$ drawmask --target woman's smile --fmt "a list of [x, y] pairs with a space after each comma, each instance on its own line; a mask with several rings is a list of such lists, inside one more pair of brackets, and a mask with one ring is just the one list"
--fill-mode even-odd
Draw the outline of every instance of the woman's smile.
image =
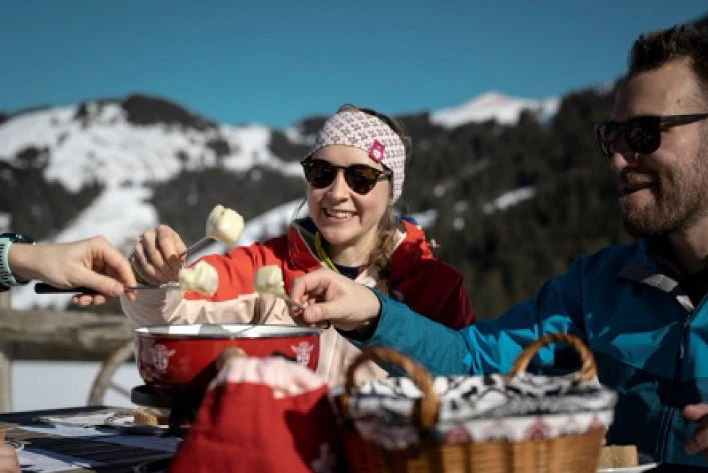
[[335, 210], [323, 209], [323, 211], [328, 220], [336, 222], [344, 222], [350, 220], [355, 214], [355, 212], [349, 211], [339, 210]]

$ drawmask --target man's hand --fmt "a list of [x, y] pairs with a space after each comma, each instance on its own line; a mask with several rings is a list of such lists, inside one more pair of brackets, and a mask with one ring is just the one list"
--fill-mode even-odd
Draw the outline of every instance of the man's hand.
[[703, 403], [684, 406], [682, 414], [686, 420], [697, 423], [696, 427], [689, 439], [684, 443], [684, 448], [687, 453], [693, 455], [701, 452], [705, 458], [708, 459], [708, 404]]
[[0, 473], [21, 473], [21, 471], [17, 455], [14, 447], [8, 444], [4, 443], [0, 443]]
[[16, 243], [10, 247], [10, 265], [12, 272], [22, 279], [40, 280], [60, 288], [69, 288], [83, 286], [96, 290], [99, 294], [75, 296], [73, 300], [79, 305], [100, 304], [104, 303], [107, 297], [116, 297], [125, 293], [129, 298], [134, 299], [134, 292], [125, 292], [125, 286], [136, 286], [136, 281], [127, 259], [122, 255], [101, 235], [91, 238], [70, 243], [40, 244], [33, 245]]
[[338, 328], [344, 330], [352, 330], [377, 317], [380, 310], [380, 303], [375, 294], [368, 288], [328, 269], [319, 269], [295, 279], [292, 286], [291, 297], [305, 306], [302, 317], [305, 322], [319, 324], [328, 321]]

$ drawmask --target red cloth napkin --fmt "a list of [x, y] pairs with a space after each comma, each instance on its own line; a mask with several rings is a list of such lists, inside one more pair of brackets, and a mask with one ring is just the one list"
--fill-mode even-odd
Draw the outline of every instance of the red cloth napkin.
[[310, 370], [295, 363], [279, 358], [262, 359], [252, 358], [241, 358], [226, 364], [210, 387], [187, 437], [182, 443], [168, 469], [168, 473], [264, 473], [269, 472], [307, 473], [334, 473], [340, 471], [338, 462], [343, 458], [335, 415], [327, 395], [328, 389], [326, 383]]

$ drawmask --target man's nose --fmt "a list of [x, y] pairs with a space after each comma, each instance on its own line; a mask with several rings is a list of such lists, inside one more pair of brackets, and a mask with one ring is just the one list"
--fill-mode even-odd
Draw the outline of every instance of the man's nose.
[[609, 157], [611, 168], [618, 172], [628, 166], [635, 166], [638, 162], [638, 153], [632, 150], [631, 150], [623, 136], [619, 136], [614, 144], [612, 151]]
[[638, 163], [638, 154], [630, 150], [625, 150], [621, 151], [616, 149], [609, 158], [611, 168], [618, 173], [627, 167], [634, 166]]

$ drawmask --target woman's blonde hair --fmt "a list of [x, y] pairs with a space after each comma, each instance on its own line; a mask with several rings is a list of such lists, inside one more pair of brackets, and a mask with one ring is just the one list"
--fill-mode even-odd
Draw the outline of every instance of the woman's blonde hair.
[[391, 206], [388, 206], [378, 225], [378, 231], [376, 243], [369, 256], [368, 266], [374, 270], [379, 276], [377, 283], [375, 287], [384, 294], [390, 295], [390, 289], [388, 283], [390, 260], [396, 245], [396, 227]]

